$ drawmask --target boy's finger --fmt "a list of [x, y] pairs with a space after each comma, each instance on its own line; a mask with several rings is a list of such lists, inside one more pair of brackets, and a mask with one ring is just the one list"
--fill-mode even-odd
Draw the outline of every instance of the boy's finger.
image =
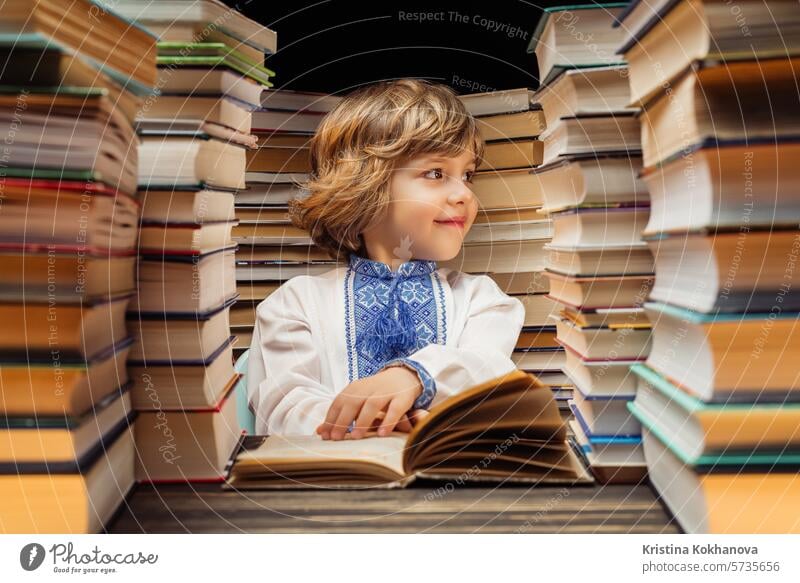
[[341, 407], [342, 402], [338, 398], [333, 401], [328, 410], [324, 421], [320, 426], [320, 434], [323, 439], [328, 439], [334, 422], [338, 417]]
[[336, 419], [330, 432], [330, 438], [334, 440], [339, 440], [343, 438], [348, 428], [358, 414], [363, 404], [363, 400], [357, 399], [349, 399], [348, 402], [344, 403]]
[[372, 430], [377, 430], [377, 428], [385, 417], [386, 412], [385, 408], [377, 413], [372, 422], [370, 428]]
[[413, 429], [412, 425], [407, 415], [403, 415], [400, 420], [395, 427], [395, 431], [398, 431], [408, 433], [412, 431]]
[[355, 422], [355, 426], [351, 432], [351, 438], [358, 438], [363, 437], [364, 433], [369, 430], [373, 423], [379, 416], [383, 417], [382, 409], [385, 407], [386, 403], [383, 399], [368, 398], [362, 407], [360, 412]]
[[385, 436], [389, 434], [405, 413], [407, 409], [407, 404], [404, 404], [401, 399], [393, 399], [390, 404], [385, 417], [378, 429], [378, 434], [381, 436]]

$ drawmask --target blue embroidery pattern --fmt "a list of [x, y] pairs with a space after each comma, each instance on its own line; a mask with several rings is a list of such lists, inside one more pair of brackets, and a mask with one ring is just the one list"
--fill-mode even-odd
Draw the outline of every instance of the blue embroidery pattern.
[[349, 381], [369, 376], [389, 365], [404, 364], [416, 371], [423, 385], [423, 392], [414, 404], [414, 408], [427, 408], [435, 395], [435, 381], [422, 365], [406, 356], [432, 343], [444, 344], [446, 340], [446, 328], [443, 285], [438, 275], [436, 261], [412, 260], [403, 263], [395, 273], [384, 263], [351, 254], [345, 278], [345, 324]]

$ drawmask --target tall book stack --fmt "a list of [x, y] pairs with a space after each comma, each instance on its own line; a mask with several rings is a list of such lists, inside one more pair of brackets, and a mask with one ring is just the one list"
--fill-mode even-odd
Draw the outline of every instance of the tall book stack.
[[621, 22], [625, 37], [620, 51], [629, 63], [631, 102], [642, 106], [643, 178], [649, 190], [653, 210], [644, 234], [655, 255], [656, 281], [645, 307], [653, 325], [653, 348], [646, 362], [631, 367], [638, 380], [636, 399], [627, 405], [643, 426], [643, 446], [651, 481], [684, 530], [694, 533], [800, 533], [800, 380], [798, 376], [800, 281], [797, 259], [800, 248], [800, 168], [800, 98], [796, 89], [800, 60], [800, 12], [795, 1], [743, 1], [734, 12], [726, 3], [700, 0], [674, 3], [632, 3]]
[[318, 274], [332, 269], [337, 263], [326, 252], [312, 244], [309, 233], [292, 225], [289, 216], [288, 201], [305, 195], [303, 184], [308, 180], [310, 169], [309, 142], [322, 119], [341, 99], [337, 96], [314, 93], [270, 89], [262, 93], [260, 103], [261, 107], [253, 113], [253, 132], [257, 141], [257, 147], [247, 152], [246, 189], [237, 192], [235, 198], [237, 225], [233, 230], [233, 238], [239, 244], [236, 256], [236, 276], [239, 299], [231, 312], [232, 330], [236, 337], [235, 353], [239, 353], [250, 348], [258, 303], [289, 279], [300, 274]]
[[152, 93], [156, 78], [156, 40], [144, 30], [88, 1], [31, 3], [12, 0], [4, 3], [0, 17], [0, 122], [4, 142], [0, 180], [0, 412], [0, 533], [90, 533], [102, 530], [134, 484], [134, 418], [126, 361], [132, 342], [126, 331], [125, 311], [135, 290], [135, 251], [139, 212], [136, 196], [137, 138], [132, 123], [143, 96]]
[[642, 305], [652, 284], [653, 257], [640, 236], [649, 216], [648, 194], [638, 176], [641, 163], [637, 109], [629, 107], [627, 68], [611, 47], [618, 43], [622, 32], [611, 27], [615, 16], [623, 9], [618, 4], [590, 5], [546, 9], [528, 49], [536, 53], [543, 83], [533, 98], [543, 110], [548, 130], [540, 137], [544, 144], [543, 165], [533, 171], [535, 193], [544, 201], [542, 212], [553, 220], [553, 240], [546, 246], [549, 253], [546, 272], [549, 283], [549, 296], [560, 306], [551, 318], [556, 325], [558, 342], [565, 348], [564, 371], [575, 387], [569, 404], [574, 417], [569, 422], [575, 446], [583, 455], [598, 481], [620, 483], [641, 481], [646, 472], [639, 423], [630, 413], [625, 404], [634, 398], [636, 385], [629, 366], [648, 355], [651, 331]]
[[544, 247], [552, 236], [552, 221], [539, 213], [544, 201], [535, 191], [531, 169], [542, 162], [543, 143], [537, 137], [546, 130], [544, 113], [533, 101], [533, 92], [526, 88], [467, 95], [460, 97], [467, 109], [476, 119], [480, 133], [486, 144], [484, 159], [473, 177], [472, 190], [479, 202], [479, 211], [472, 228], [465, 239], [462, 251], [451, 263], [452, 268], [471, 273], [487, 273], [504, 292], [517, 298], [525, 305], [526, 317], [512, 357], [518, 368], [534, 374], [552, 389], [561, 410], [566, 413], [569, 393], [561, 369], [564, 358], [563, 348], [556, 342], [555, 326], [549, 319], [555, 305], [547, 295], [549, 288], [544, 272], [546, 255]]
[[223, 481], [227, 462], [239, 438], [234, 387], [238, 378], [233, 367], [233, 339], [230, 333], [230, 308], [236, 298], [235, 278], [234, 191], [243, 188], [247, 151], [257, 144], [251, 132], [252, 110], [260, 106], [260, 95], [273, 73], [264, 66], [264, 57], [275, 50], [275, 34], [216, 1], [143, 4], [126, 0], [114, 3], [117, 9], [158, 35], [158, 96], [144, 104], [136, 122], [141, 137], [139, 183], [143, 205], [139, 244], [138, 294], [127, 315], [136, 341], [132, 349], [133, 404], [141, 415], [136, 431], [138, 481]]

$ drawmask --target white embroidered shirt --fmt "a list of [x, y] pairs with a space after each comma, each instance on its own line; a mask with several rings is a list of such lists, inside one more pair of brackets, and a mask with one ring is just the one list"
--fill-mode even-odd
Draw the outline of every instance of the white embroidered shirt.
[[347, 264], [320, 275], [294, 276], [259, 304], [249, 359], [248, 378], [248, 398], [256, 414], [256, 432], [260, 434], [312, 434], [324, 418], [335, 396], [354, 380], [371, 375], [390, 365], [405, 365], [417, 372], [424, 390], [413, 406], [428, 408], [455, 393], [515, 369], [510, 357], [525, 319], [521, 301], [505, 294], [489, 276], [468, 274], [438, 266], [435, 261], [409, 260], [393, 272], [387, 264], [352, 254]]

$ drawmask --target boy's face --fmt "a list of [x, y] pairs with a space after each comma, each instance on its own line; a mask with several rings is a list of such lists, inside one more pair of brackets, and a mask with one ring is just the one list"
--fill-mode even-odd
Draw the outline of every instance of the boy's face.
[[471, 151], [467, 151], [456, 157], [446, 157], [435, 154], [428, 154], [401, 161], [394, 170], [390, 185], [390, 202], [387, 216], [381, 224], [373, 227], [364, 235], [394, 256], [405, 261], [411, 258], [425, 260], [445, 261], [454, 258], [460, 251], [465, 236], [474, 222], [478, 209], [478, 203], [471, 190], [472, 175], [476, 168], [476, 161]]

